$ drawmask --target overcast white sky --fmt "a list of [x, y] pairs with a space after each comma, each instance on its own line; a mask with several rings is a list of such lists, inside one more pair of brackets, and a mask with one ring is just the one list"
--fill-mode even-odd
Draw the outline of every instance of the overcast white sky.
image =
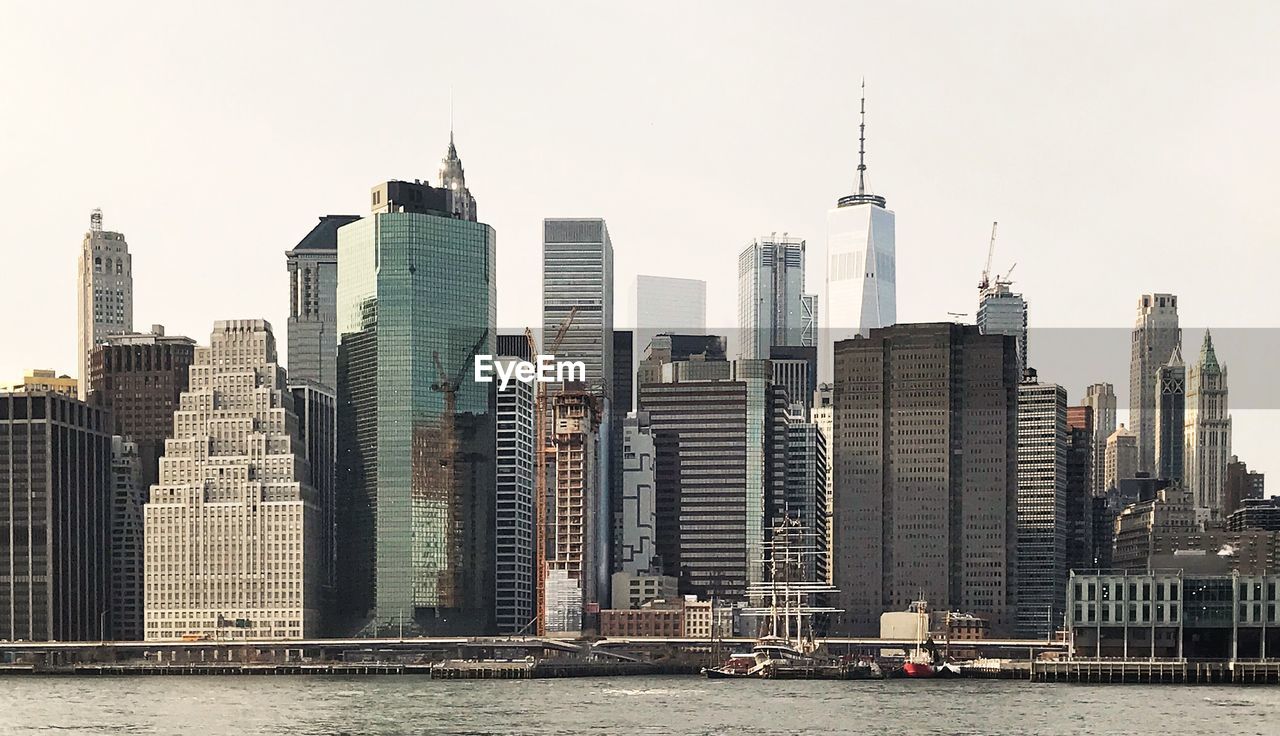
[[[615, 242], [619, 325], [630, 320], [629, 283], [638, 272], [706, 279], [710, 328], [735, 325], [736, 253], [754, 235], [785, 231], [809, 240], [812, 290], [820, 288], [825, 212], [854, 181], [859, 77], [868, 78], [869, 182], [897, 213], [899, 319], [944, 320], [948, 311], [972, 313], [991, 220], [1001, 221], [996, 265], [1018, 263], [1015, 286], [1030, 299], [1033, 327], [1130, 327], [1141, 291], [1177, 292], [1186, 327], [1278, 327], [1274, 302], [1280, 230], [1276, 172], [1280, 169], [1280, 4], [1269, 2], [982, 3], [651, 3], [387, 3], [365, 6], [299, 2], [106, 5], [0, 1], [0, 263], [0, 383], [36, 366], [75, 370], [75, 260], [91, 207], [103, 207], [107, 228], [124, 232], [134, 256], [136, 327], [158, 322], [204, 341], [215, 318], [267, 317], [283, 346], [287, 300], [284, 255], [323, 213], [366, 213], [369, 186], [389, 178], [434, 179], [447, 142], [451, 86], [459, 148], [481, 217], [498, 232], [500, 327], [538, 322], [540, 220], [548, 216], [604, 216]], [[1275, 412], [1237, 412], [1235, 446], [1248, 462], [1267, 470], [1280, 428]], [[1096, 376], [1125, 386], [1127, 355], [1117, 375]], [[1244, 356], [1221, 355], [1238, 372]]]

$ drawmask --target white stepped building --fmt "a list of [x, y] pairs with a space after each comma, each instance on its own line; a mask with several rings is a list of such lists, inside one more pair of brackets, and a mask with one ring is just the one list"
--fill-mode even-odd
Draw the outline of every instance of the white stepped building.
[[320, 548], [322, 517], [316, 493], [304, 480], [309, 476], [291, 393], [287, 390], [284, 370], [278, 365], [272, 328], [264, 319], [216, 322], [209, 347], [199, 347], [190, 370], [190, 389], [182, 394], [174, 419], [174, 433], [160, 462], [159, 484], [152, 486], [145, 512], [145, 639], [289, 639], [318, 635], [323, 561]]

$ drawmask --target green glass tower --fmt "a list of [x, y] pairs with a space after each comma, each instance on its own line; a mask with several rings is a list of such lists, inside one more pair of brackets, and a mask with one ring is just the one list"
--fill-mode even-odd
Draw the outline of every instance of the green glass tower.
[[392, 181], [373, 188], [373, 214], [338, 230], [338, 490], [340, 616], [347, 633], [453, 635], [490, 633], [494, 625], [494, 401], [489, 384], [474, 382], [474, 355], [494, 353], [496, 313], [495, 234], [490, 226], [474, 221], [474, 209], [456, 208], [460, 188], [435, 188], [426, 184]]

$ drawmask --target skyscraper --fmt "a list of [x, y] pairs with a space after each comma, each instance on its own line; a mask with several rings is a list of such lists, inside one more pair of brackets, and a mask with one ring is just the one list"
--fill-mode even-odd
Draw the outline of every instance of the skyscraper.
[[1084, 405], [1092, 408], [1093, 426], [1093, 454], [1091, 462], [1091, 470], [1092, 476], [1091, 491], [1094, 496], [1104, 496], [1108, 489], [1106, 482], [1106, 452], [1107, 440], [1115, 430], [1117, 419], [1117, 403], [1112, 384], [1106, 383], [1096, 383], [1086, 387]]
[[1177, 308], [1177, 297], [1172, 294], [1143, 294], [1139, 300], [1137, 318], [1132, 334], [1131, 346], [1129, 426], [1138, 438], [1138, 471], [1155, 472], [1155, 442], [1156, 428], [1155, 417], [1158, 394], [1156, 375], [1158, 368], [1166, 363], [1181, 340]]
[[1170, 480], [1181, 487], [1184, 475], [1184, 437], [1186, 416], [1186, 369], [1182, 359], [1180, 347], [1176, 345], [1168, 361], [1157, 370], [1156, 379], [1157, 401], [1155, 411], [1155, 477]]
[[1017, 432], [1018, 436], [1017, 615], [1019, 637], [1048, 639], [1062, 622], [1067, 568], [1067, 394], [1064, 388], [1056, 384], [1039, 382], [1033, 370], [1026, 373], [1018, 389]]
[[603, 532], [611, 526], [611, 521], [602, 517], [601, 498], [608, 468], [601, 466], [608, 435], [602, 435], [599, 404], [583, 385], [568, 382], [551, 400], [550, 443], [554, 481], [550, 487], [546, 524], [546, 552], [542, 608], [546, 633], [566, 634], [584, 631], [584, 615], [589, 604], [599, 604], [608, 584], [608, 549]]
[[152, 325], [150, 333], [129, 333], [110, 336], [92, 350], [87, 377], [90, 401], [111, 411], [112, 432], [132, 442], [138, 455], [143, 491], [159, 481], [159, 457], [163, 454], [165, 441], [174, 435], [173, 414], [178, 407], [180, 396], [189, 386], [189, 370], [195, 355], [195, 341], [188, 337], [166, 335], [163, 325]]
[[881, 612], [904, 609], [923, 595], [935, 609], [972, 612], [986, 617], [997, 631], [1009, 631], [1014, 622], [1018, 480], [1018, 387], [1016, 346], [1013, 337], [980, 334], [976, 326], [944, 323], [900, 325], [872, 330], [869, 337], [841, 341], [835, 345], [834, 424], [834, 584], [840, 591], [836, 606], [844, 610], [836, 629], [855, 635], [877, 635]]
[[[499, 633], [513, 634], [534, 632], [530, 624], [536, 613], [535, 588], [535, 482], [537, 442], [535, 391], [531, 383], [516, 380], [497, 390], [496, 419], [496, 508], [495, 512], [496, 624]], [[500, 360], [509, 365], [516, 360], [529, 360], [529, 346], [521, 335], [517, 345], [499, 346]]]
[[109, 635], [110, 527], [112, 512], [111, 439], [108, 417], [102, 409], [51, 391], [0, 393], [0, 521], [5, 531], [0, 534], [0, 637], [9, 641], [81, 641], [106, 639]]
[[741, 347], [739, 354], [743, 359], [769, 359], [772, 346], [813, 345], [816, 297], [805, 293], [805, 240], [775, 235], [754, 240], [740, 253], [738, 264], [738, 313]]
[[[622, 480], [619, 490], [621, 513], [620, 531], [617, 542], [618, 554], [616, 570], [631, 574], [641, 574], [654, 571], [658, 563], [656, 543], [655, 444], [648, 412], [637, 412], [636, 416], [625, 419], [623, 427], [623, 447], [621, 456]], [[613, 601], [613, 607], [619, 607], [620, 601]]]
[[827, 534], [827, 565], [828, 575], [827, 582], [830, 583], [833, 567], [831, 556], [834, 548], [833, 532], [834, 528], [833, 515], [834, 471], [834, 447], [835, 443], [833, 429], [834, 423], [833, 388], [831, 383], [818, 384], [815, 391], [810, 414], [811, 421], [815, 423], [823, 434], [827, 451], [826, 499], [825, 503], [827, 516], [826, 524]]
[[770, 506], [781, 504], [777, 494], [784, 486], [785, 467], [770, 467], [779, 425], [785, 442], [785, 404], [782, 390], [770, 383], [769, 361], [736, 361], [724, 378], [642, 382], [639, 389], [639, 410], [649, 414], [655, 446], [656, 548], [666, 574], [680, 578], [680, 593], [744, 601], [748, 583], [764, 582], [762, 557]]
[[453, 214], [460, 194], [423, 183], [389, 181], [372, 188], [373, 215], [339, 228], [338, 323], [339, 587], [350, 629], [369, 632], [397, 630], [441, 634], [486, 633], [493, 629], [495, 584], [493, 539], [495, 424], [491, 385], [471, 380], [476, 354], [493, 354], [496, 326], [495, 235], [490, 226]]
[[1104, 458], [1104, 484], [1108, 494], [1120, 487], [1120, 481], [1137, 477], [1139, 452], [1137, 434], [1122, 424], [1107, 440]]
[[604, 219], [544, 219], [543, 225], [543, 336], [547, 341], [572, 319], [558, 350], [557, 359], [581, 361], [586, 365], [586, 382], [594, 394], [608, 397], [613, 374], [612, 360], [613, 330], [613, 248]]
[[111, 580], [110, 585], [111, 607], [110, 620], [111, 635], [114, 640], [139, 641], [144, 638], [144, 529], [143, 508], [147, 498], [148, 486], [143, 485], [142, 461], [136, 443], [117, 435], [112, 437], [112, 485], [110, 551]]
[[320, 541], [319, 548], [323, 620], [321, 626], [327, 635], [341, 634], [340, 623], [334, 617], [335, 604], [337, 597], [337, 498], [336, 479], [337, 443], [336, 424], [337, 420], [336, 396], [332, 388], [309, 380], [294, 380], [290, 376], [286, 387], [293, 397], [294, 411], [298, 421], [298, 434], [307, 464], [306, 476], [300, 479], [314, 490], [321, 512], [321, 519], [316, 535]]
[[1092, 408], [1084, 405], [1067, 407], [1066, 488], [1066, 567], [1068, 571], [1094, 568], [1093, 511], [1092, 476], [1093, 437], [1094, 433]]
[[635, 289], [635, 351], [642, 354], [652, 337], [661, 333], [700, 335], [706, 333], [706, 282], [701, 280], [647, 275], [637, 275]]
[[323, 574], [323, 512], [318, 495], [307, 481], [309, 469], [291, 391], [287, 390], [270, 325], [264, 320], [216, 321], [208, 347], [197, 348], [188, 388], [173, 419], [175, 430], [161, 461], [159, 484], [152, 486], [145, 508], [145, 639], [172, 640], [190, 636], [249, 639], [297, 639], [317, 636], [320, 623]]
[[1230, 512], [1224, 490], [1227, 477], [1227, 465], [1231, 457], [1231, 421], [1228, 404], [1228, 377], [1226, 365], [1219, 365], [1210, 333], [1206, 330], [1198, 361], [1190, 367], [1187, 375], [1184, 461], [1185, 465], [1186, 488], [1191, 491], [1200, 519], [1223, 520]]
[[78, 266], [78, 343], [77, 358], [79, 362], [80, 398], [84, 399], [88, 392], [89, 361], [92, 348], [110, 335], [131, 332], [133, 328], [133, 290], [131, 257], [124, 234], [103, 230], [102, 210], [94, 209], [90, 217], [90, 229], [84, 236]]
[[997, 277], [981, 290], [976, 322], [981, 334], [1001, 334], [1015, 337], [1018, 348], [1020, 374], [1026, 370], [1028, 363], [1028, 317], [1027, 302], [1020, 293], [1014, 293], [1010, 288], [1012, 282]]
[[896, 304], [895, 214], [887, 209], [885, 197], [868, 193], [865, 178], [865, 95], [860, 125], [858, 177], [855, 193], [839, 198], [836, 208], [828, 211], [826, 299], [821, 318], [828, 331], [827, 336], [818, 342], [825, 345], [859, 334], [866, 335], [870, 329], [892, 325], [897, 321]]
[[825, 436], [816, 423], [804, 421], [802, 416], [786, 425], [785, 490], [785, 516], [798, 520], [805, 536], [804, 543], [812, 545], [814, 554], [806, 556], [801, 560], [801, 573], [805, 582], [825, 582], [829, 580], [828, 525], [828, 450]]
[[817, 346], [774, 346], [769, 349], [769, 355], [772, 371], [772, 381], [786, 390], [789, 404], [801, 407], [802, 412], [801, 421], [808, 420], [814, 392], [817, 386]]
[[290, 379], [294, 381], [311, 381], [333, 389], [336, 385], [336, 347], [337, 229], [360, 218], [354, 215], [325, 215], [293, 249], [286, 252], [286, 262], [289, 275], [288, 368]]

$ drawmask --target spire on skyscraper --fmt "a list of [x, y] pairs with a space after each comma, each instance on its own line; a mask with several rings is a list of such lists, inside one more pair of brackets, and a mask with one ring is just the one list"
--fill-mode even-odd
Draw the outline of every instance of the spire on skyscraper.
[[1180, 343], [1175, 343], [1174, 347], [1166, 366], [1173, 367], [1184, 367], [1184, 362], [1182, 356]]
[[476, 222], [476, 208], [475, 201], [466, 185], [464, 168], [456, 149], [452, 119], [452, 100], [450, 106], [450, 124], [449, 145], [439, 173], [439, 186], [447, 191], [451, 204], [451, 211], [455, 216]]
[[857, 169], [857, 184], [855, 193], [842, 197], [838, 201], [838, 207], [843, 207], [866, 203], [876, 204], [881, 207], [886, 207], [886, 201], [884, 197], [867, 193], [865, 179], [866, 166], [865, 161], [865, 77], [861, 83], [858, 164]]
[[1210, 331], [1207, 327], [1201, 349], [1199, 363], [1201, 370], [1207, 372], [1215, 372], [1220, 370]]
[[861, 195], [865, 194], [865, 172], [866, 168], [865, 163], [865, 76], [861, 81], [860, 115], [859, 136], [859, 163], [857, 168], [858, 172], [858, 183], [857, 194]]

